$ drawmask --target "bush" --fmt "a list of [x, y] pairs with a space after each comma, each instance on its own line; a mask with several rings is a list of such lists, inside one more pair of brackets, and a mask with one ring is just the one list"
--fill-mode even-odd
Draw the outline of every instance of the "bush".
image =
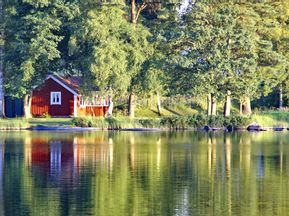
[[224, 122], [224, 126], [226, 127], [239, 128], [243, 127], [247, 127], [252, 121], [251, 117], [238, 115], [234, 115], [232, 116], [226, 117]]
[[136, 118], [132, 119], [127, 117], [113, 117], [105, 118], [99, 117], [95, 118], [89, 117], [81, 117], [73, 119], [73, 125], [81, 127], [93, 127], [105, 129], [111, 129], [134, 128], [165, 128], [173, 130], [193, 128], [201, 128], [207, 125], [210, 127], [230, 127], [234, 128], [247, 126], [250, 122], [251, 118], [244, 116], [232, 116], [228, 117], [218, 116], [207, 116], [203, 114], [196, 114], [188, 116], [175, 116], [159, 118]]
[[210, 127], [215, 127], [219, 128], [220, 127], [224, 127], [225, 125], [225, 117], [218, 115], [216, 116], [209, 116], [208, 119], [207, 125]]

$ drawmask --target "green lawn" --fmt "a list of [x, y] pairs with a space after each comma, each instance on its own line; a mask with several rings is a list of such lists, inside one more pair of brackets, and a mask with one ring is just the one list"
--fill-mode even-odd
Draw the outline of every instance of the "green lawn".
[[283, 111], [267, 111], [265, 112], [258, 112], [253, 114], [252, 116], [252, 120], [263, 126], [272, 127], [288, 127], [289, 125], [289, 112]]
[[[198, 112], [198, 110], [190, 108], [190, 107], [182, 105], [175, 105], [177, 106], [163, 107], [162, 108], [162, 116], [184, 116], [188, 115], [197, 114]], [[155, 118], [159, 117], [156, 107], [139, 107], [136, 109], [135, 116], [138, 117], [142, 117]]]
[[23, 129], [28, 128], [39, 125], [48, 126], [73, 126], [72, 122], [72, 118], [32, 118], [28, 119], [22, 118], [9, 118], [7, 119], [0, 119], [0, 129], [4, 130], [7, 129]]
[[72, 118], [30, 118], [32, 119], [27, 119], [27, 121], [31, 127], [38, 125], [49, 126], [72, 126]]

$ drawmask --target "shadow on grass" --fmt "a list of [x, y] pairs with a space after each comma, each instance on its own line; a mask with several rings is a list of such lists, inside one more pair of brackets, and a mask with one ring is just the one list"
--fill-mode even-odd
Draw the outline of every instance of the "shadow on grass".
[[181, 114], [170, 108], [166, 106], [165, 109], [174, 114], [178, 116], [181, 116]]
[[31, 127], [32, 126], [40, 125], [47, 126], [72, 126], [72, 119], [70, 118], [64, 118], [60, 119], [56, 118], [51, 118], [47, 119], [43, 118], [44, 119], [32, 119], [28, 120], [28, 121]]

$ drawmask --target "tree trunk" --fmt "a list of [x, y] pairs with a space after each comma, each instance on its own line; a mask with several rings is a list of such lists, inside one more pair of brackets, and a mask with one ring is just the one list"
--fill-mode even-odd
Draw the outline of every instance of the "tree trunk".
[[239, 113], [241, 116], [243, 113], [243, 103], [240, 99]]
[[159, 94], [157, 94], [157, 110], [160, 117], [161, 115], [161, 99]]
[[[4, 43], [1, 42], [3, 39], [4, 41], [4, 29], [3, 24], [1, 24], [0, 28], [0, 47], [0, 117], [4, 117], [4, 88], [3, 83], [4, 65]], [[2, 19], [3, 21], [3, 2], [4, 1], [0, 0], [0, 16]]]
[[216, 115], [217, 113], [217, 103], [216, 98], [213, 94], [212, 96], [211, 101], [211, 115]]
[[110, 116], [111, 117], [113, 113], [113, 103], [112, 100], [109, 104], [108, 113], [107, 111], [108, 116]]
[[243, 114], [248, 115], [250, 115], [252, 113], [251, 106], [250, 98], [248, 97], [246, 97], [243, 103], [242, 110], [243, 110]]
[[282, 109], [283, 107], [283, 93], [282, 86], [280, 86], [279, 89], [279, 109]]
[[29, 95], [25, 95], [24, 102], [24, 116], [25, 118], [29, 118], [33, 117], [31, 115], [31, 105], [32, 97]]
[[130, 118], [134, 118], [135, 114], [135, 97], [134, 93], [131, 93], [129, 97], [128, 112]]
[[211, 104], [212, 106], [212, 102], [211, 98], [212, 100], [211, 94], [208, 94], [207, 99], [207, 114], [209, 117], [212, 113], [212, 107]]
[[226, 100], [224, 106], [224, 116], [226, 117], [230, 116], [231, 106], [231, 100], [230, 95], [231, 97], [231, 93], [229, 90], [226, 97]]
[[131, 0], [131, 23], [136, 24], [137, 23], [136, 8], [136, 0]]

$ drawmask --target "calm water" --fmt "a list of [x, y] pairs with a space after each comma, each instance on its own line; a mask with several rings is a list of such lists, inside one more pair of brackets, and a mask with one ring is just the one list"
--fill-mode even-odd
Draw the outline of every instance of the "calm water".
[[242, 132], [230, 134], [220, 133], [182, 132], [168, 133], [150, 132], [92, 132], [84, 133], [4, 132], [0, 135], [0, 215], [104, 215], [132, 215], [136, 216], [149, 215], [247, 215], [289, 215], [289, 132], [275, 132], [253, 133]]

